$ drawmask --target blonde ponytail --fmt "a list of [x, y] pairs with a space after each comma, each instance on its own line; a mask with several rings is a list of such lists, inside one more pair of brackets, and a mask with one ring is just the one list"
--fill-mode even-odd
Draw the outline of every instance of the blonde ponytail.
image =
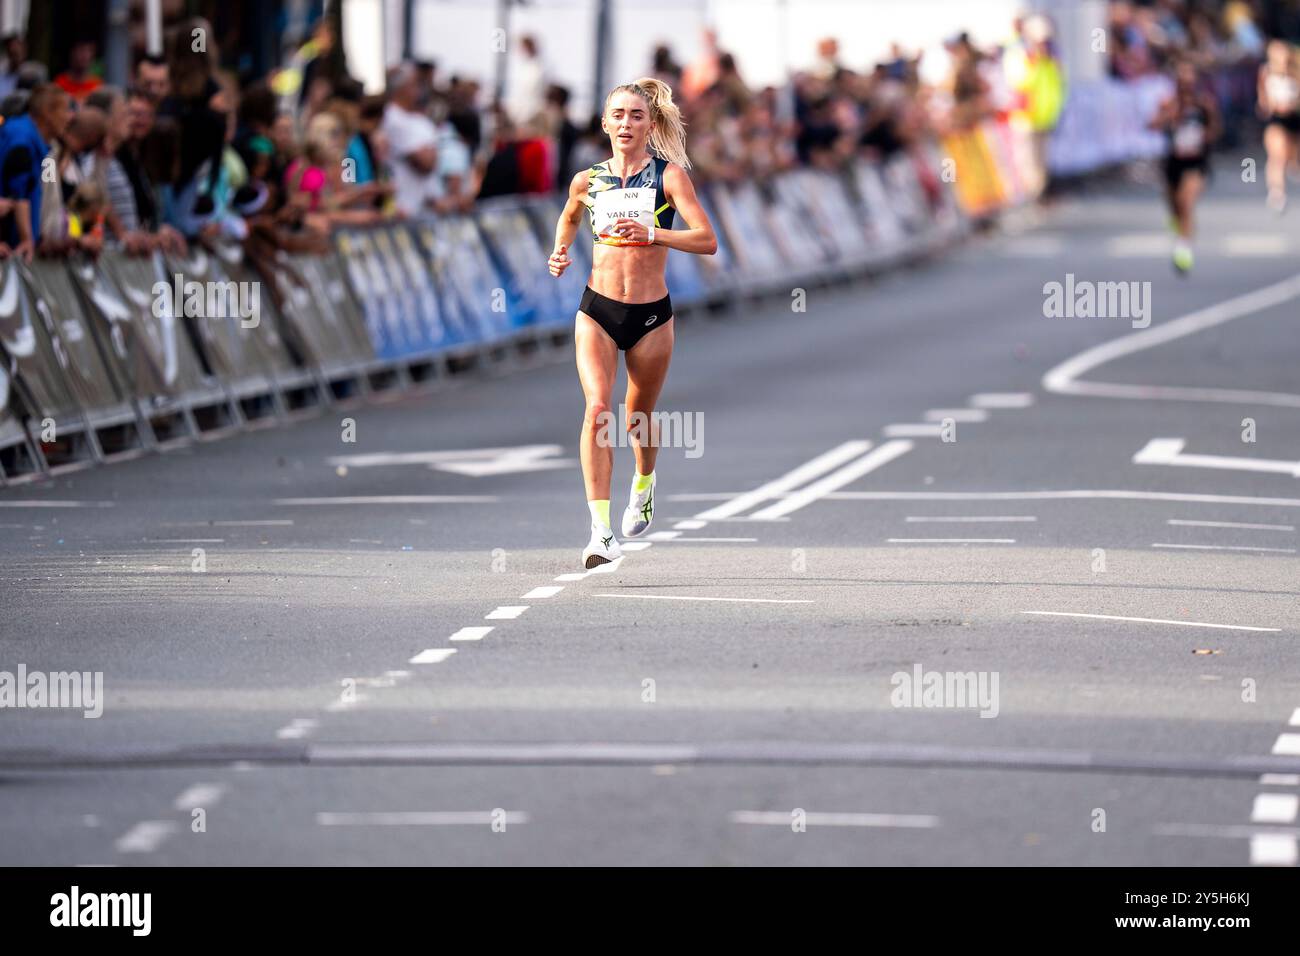
[[684, 169], [689, 169], [691, 164], [686, 150], [686, 128], [680, 109], [673, 101], [671, 87], [655, 77], [642, 77], [632, 84], [621, 85], [612, 90], [606, 100], [606, 107], [611, 96], [620, 91], [632, 92], [642, 97], [649, 107], [652, 126], [649, 138], [649, 146], [655, 155], [678, 165]]

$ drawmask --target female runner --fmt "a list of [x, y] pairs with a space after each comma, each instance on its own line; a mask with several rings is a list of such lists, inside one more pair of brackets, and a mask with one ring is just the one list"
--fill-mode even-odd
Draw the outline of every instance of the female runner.
[[1281, 213], [1286, 207], [1286, 178], [1288, 169], [1297, 164], [1297, 135], [1300, 131], [1300, 72], [1291, 46], [1282, 40], [1273, 39], [1268, 43], [1267, 60], [1260, 68], [1257, 86], [1257, 98], [1261, 117], [1265, 120], [1264, 141], [1267, 157], [1266, 175], [1269, 207]]
[[[621, 528], [626, 537], [641, 535], [649, 528], [653, 515], [658, 433], [654, 425], [654, 410], [668, 370], [674, 342], [673, 311], [664, 276], [669, 248], [705, 256], [716, 253], [717, 241], [688, 176], [684, 123], [669, 86], [655, 78], [642, 78], [635, 83], [618, 86], [606, 97], [601, 128], [610, 136], [612, 157], [574, 176], [557, 228], [548, 270], [558, 278], [572, 262], [567, 254], [586, 208], [591, 216], [594, 242], [592, 271], [576, 317], [576, 362], [586, 404], [580, 439], [580, 453], [591, 520], [591, 538], [581, 557], [587, 570], [618, 559], [622, 552], [610, 526], [610, 489], [613, 464], [611, 394], [618, 367], [618, 351], [624, 351], [628, 380], [625, 408], [637, 466]], [[675, 211], [681, 214], [684, 228], [673, 229]]]

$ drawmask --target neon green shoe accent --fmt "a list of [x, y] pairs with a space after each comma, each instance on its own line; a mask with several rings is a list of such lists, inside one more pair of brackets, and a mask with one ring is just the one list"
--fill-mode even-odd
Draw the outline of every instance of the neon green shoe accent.
[[634, 493], [641, 494], [651, 487], [654, 480], [654, 473], [653, 471], [648, 475], [642, 475], [638, 472], [635, 474], [632, 489]]
[[601, 500], [588, 500], [589, 507], [593, 521], [598, 522], [601, 527], [606, 528], [610, 526], [609, 520], [610, 504], [608, 499]]

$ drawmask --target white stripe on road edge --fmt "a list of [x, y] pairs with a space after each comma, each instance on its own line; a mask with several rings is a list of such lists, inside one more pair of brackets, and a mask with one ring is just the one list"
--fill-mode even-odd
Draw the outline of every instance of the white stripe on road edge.
[[[476, 641], [480, 640], [493, 630], [494, 626], [473, 626], [461, 628], [450, 636], [449, 640], [454, 641]], [[437, 663], [441, 661], [430, 661], [433, 663]]]
[[496, 821], [506, 825], [527, 823], [529, 819], [528, 813], [516, 811], [505, 811], [498, 817], [495, 811], [414, 811], [410, 812], [317, 812], [316, 823], [322, 826], [404, 826], [491, 825]]
[[484, 619], [493, 620], [517, 619], [529, 606], [499, 606], [487, 614]]
[[[826, 496], [831, 500], [1039, 500], [1065, 499], [1103, 499], [1169, 501], [1220, 504], [1241, 504], [1286, 507], [1300, 507], [1300, 498], [1288, 498], [1119, 490], [1062, 490], [1056, 491], [1004, 492], [922, 492], [876, 491], [837, 492]], [[690, 496], [694, 500], [701, 500], [701, 496]]]
[[551, 597], [563, 590], [563, 586], [540, 586], [534, 588], [521, 597], [523, 599], [541, 599]]
[[399, 504], [475, 504], [498, 503], [498, 496], [452, 495], [391, 495], [389, 496], [351, 496], [329, 497], [287, 498], [274, 499], [273, 504], [282, 506], [305, 505]]
[[1027, 392], [1017, 392], [1013, 393], [977, 393], [968, 397], [968, 404], [976, 408], [997, 409], [1025, 408], [1034, 404], [1034, 394]]
[[1294, 822], [1300, 809], [1300, 796], [1293, 794], [1280, 794], [1266, 793], [1256, 795], [1253, 803], [1251, 821], [1255, 823], [1268, 823], [1289, 824]]
[[1255, 530], [1295, 531], [1295, 526], [1287, 525], [1217, 521], [1205, 521], [1199, 520], [1170, 518], [1166, 523], [1170, 525], [1181, 526], [1232, 528]]
[[13, 500], [0, 500], [0, 508], [109, 508], [114, 507], [115, 503], [110, 501], [91, 501], [47, 499], [43, 500], [25, 499], [15, 499]]
[[[940, 826], [940, 817], [926, 815], [844, 812], [806, 812], [802, 821], [810, 826], [907, 828], [933, 828]], [[734, 811], [731, 815], [732, 822], [739, 824], [766, 825], [790, 827], [792, 823], [792, 812], [772, 811]]]
[[1214, 550], [1283, 553], [1296, 553], [1296, 549], [1247, 546], [1232, 546], [1165, 543], [1153, 543], [1150, 547], [1159, 548], [1203, 550]]
[[711, 520], [733, 516], [780, 494], [789, 491], [862, 454], [871, 448], [872, 443], [864, 440], [854, 440], [846, 442], [818, 456], [778, 478], [768, 482], [753, 491], [743, 493], [720, 505], [695, 515], [696, 520]]
[[1300, 845], [1295, 837], [1278, 834], [1256, 834], [1251, 836], [1250, 849], [1250, 861], [1252, 865], [1281, 866], [1295, 866], [1300, 855]]
[[1039, 611], [1022, 611], [1021, 614], [1073, 617], [1176, 625], [1220, 629], [1266, 632], [1279, 632], [1281, 628], [1230, 625], [1178, 620], [1159, 619], [1086, 613]]
[[708, 522], [695, 519], [688, 519], [674, 523], [673, 528], [677, 530], [697, 530], [706, 526]]
[[1036, 516], [1014, 515], [1010, 516], [909, 516], [905, 517], [905, 522], [929, 522], [933, 523], [964, 522], [978, 523], [983, 522], [1033, 522], [1037, 520]]
[[1273, 755], [1296, 756], [1300, 756], [1300, 733], [1282, 733], [1275, 742], [1271, 751]]
[[605, 593], [597, 593], [596, 597], [694, 601], [738, 602], [745, 603], [780, 603], [784, 604], [805, 603], [813, 603], [813, 600], [771, 599], [760, 599], [725, 597], [681, 596], [650, 595]]
[[296, 718], [288, 725], [277, 730], [277, 739], [300, 739], [304, 737], [318, 726], [318, 721], [310, 718]]
[[887, 538], [888, 543], [987, 543], [1012, 544], [1016, 543], [1016, 539], [1002, 538]]
[[931, 409], [926, 411], [923, 416], [927, 422], [941, 422], [946, 418], [950, 418], [955, 422], [985, 422], [988, 418], [988, 412], [982, 409], [970, 408], [958, 408], [954, 409]]
[[657, 541], [664, 541], [671, 540], [680, 536], [682, 532], [678, 531], [667, 530], [663, 531], [654, 532], [646, 536], [648, 540]]
[[175, 821], [165, 820], [163, 821], [143, 821], [134, 825], [128, 832], [115, 841], [115, 848], [118, 852], [129, 853], [152, 853], [165, 840], [180, 828]]
[[196, 808], [208, 808], [218, 803], [227, 789], [224, 785], [207, 783], [193, 785], [176, 798], [173, 805], [177, 811], [190, 811]]
[[456, 653], [456, 649], [452, 648], [440, 648], [436, 649], [426, 649], [410, 659], [409, 663], [414, 664], [435, 664], [443, 662]]
[[1117, 358], [1175, 340], [1221, 323], [1255, 313], [1286, 302], [1300, 295], [1300, 274], [1280, 282], [1225, 301], [1167, 322], [1131, 333], [1088, 349], [1048, 371], [1041, 380], [1045, 390], [1060, 394], [1152, 400], [1172, 400], [1226, 402], [1300, 407], [1300, 394], [1213, 388], [1122, 384], [1080, 381], [1081, 376]]
[[884, 426], [881, 433], [888, 438], [941, 437], [944, 429], [943, 424], [913, 423], [896, 423]]
[[859, 459], [800, 489], [776, 503], [754, 513], [752, 517], [763, 520], [782, 517], [809, 504], [871, 472], [911, 450], [914, 443], [905, 440], [889, 441], [870, 451]]
[[1261, 775], [1259, 783], [1262, 785], [1283, 786], [1300, 786], [1300, 774], [1274, 774], [1270, 773]]
[[1293, 712], [1288, 722], [1290, 726], [1300, 726], [1300, 708], [1296, 708]]

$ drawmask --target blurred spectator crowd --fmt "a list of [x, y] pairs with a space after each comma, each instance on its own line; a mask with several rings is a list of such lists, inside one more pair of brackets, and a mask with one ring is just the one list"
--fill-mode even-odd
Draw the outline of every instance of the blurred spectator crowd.
[[[68, 68], [51, 79], [43, 65], [29, 60], [20, 35], [0, 40], [0, 257], [96, 252], [109, 242], [133, 253], [182, 249], [197, 238], [223, 238], [295, 250], [322, 249], [333, 226], [468, 211], [479, 198], [564, 189], [574, 173], [608, 157], [610, 145], [597, 116], [574, 119], [569, 90], [552, 82], [536, 38], [517, 39], [503, 95], [489, 102], [476, 78], [440, 75], [435, 63], [405, 63], [390, 71], [385, 94], [369, 95], [341, 68], [332, 24], [323, 19], [287, 66], [267, 77], [239, 78], [222, 69], [209, 24], [193, 18], [172, 27], [165, 56], [138, 56], [127, 89], [106, 86], [99, 77], [96, 43], [82, 40], [69, 51]], [[948, 38], [942, 82], [923, 82], [920, 55], [894, 46], [886, 59], [861, 69], [843, 61], [835, 38], [817, 45], [815, 64], [779, 86], [758, 87], [745, 81], [734, 57], [706, 32], [698, 56], [683, 65], [662, 45], [645, 71], [670, 84], [687, 120], [694, 177], [703, 181], [761, 180], [799, 165], [835, 170], [858, 157], [888, 159], [995, 117], [1021, 123], [1042, 140], [1055, 126], [1067, 94], [1049, 19], [1036, 15], [1015, 19], [1000, 42], [979, 48], [965, 32]], [[1190, 58], [1204, 68], [1261, 54], [1265, 28], [1251, 3], [1159, 0], [1142, 5], [1114, 0], [1104, 40], [1111, 75], [1123, 81], [1166, 69], [1175, 58]]]

